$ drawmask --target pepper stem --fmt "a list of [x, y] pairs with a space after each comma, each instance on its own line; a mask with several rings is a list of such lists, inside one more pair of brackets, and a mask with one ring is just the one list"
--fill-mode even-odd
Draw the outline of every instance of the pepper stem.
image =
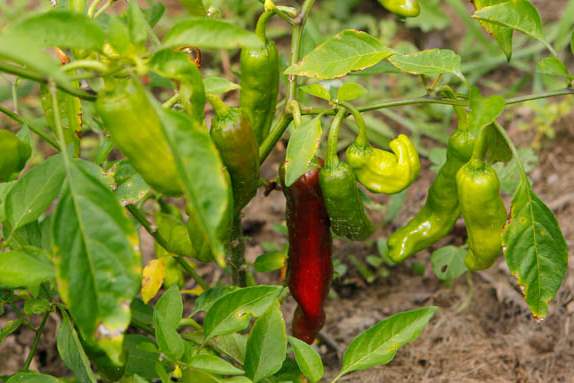
[[341, 102], [340, 104], [350, 111], [359, 129], [359, 132], [355, 140], [355, 145], [362, 147], [366, 147], [368, 144], [367, 129], [366, 124], [363, 117], [358, 109], [351, 104], [347, 102]]
[[472, 159], [479, 160], [483, 163], [486, 159], [486, 157], [488, 146], [488, 131], [491, 127], [491, 125], [487, 125], [482, 127], [473, 148]]
[[216, 95], [210, 93], [206, 95], [207, 99], [212, 106], [214, 110], [216, 115], [219, 117], [223, 117], [228, 114], [231, 108], [219, 97]]
[[338, 141], [340, 129], [341, 126], [346, 114], [346, 109], [340, 108], [337, 113], [331, 124], [329, 131], [327, 146], [327, 150], [326, 167], [331, 169], [335, 167], [339, 162], [337, 151]]
[[267, 24], [269, 20], [275, 13], [274, 9], [268, 10], [266, 9], [261, 15], [258, 20], [256, 26], [255, 32], [257, 36], [263, 40], [265, 42], [267, 42], [266, 30]]

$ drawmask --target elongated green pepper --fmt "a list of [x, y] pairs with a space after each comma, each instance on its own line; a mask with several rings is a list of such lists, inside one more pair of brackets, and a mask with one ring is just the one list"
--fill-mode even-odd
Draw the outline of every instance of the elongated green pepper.
[[217, 147], [224, 163], [230, 175], [233, 189], [235, 212], [240, 211], [255, 195], [258, 187], [259, 173], [259, 167], [258, 146], [254, 132], [248, 124], [247, 120], [241, 119], [239, 110], [235, 108], [230, 108], [217, 97], [209, 94], [209, 99], [215, 109], [216, 114], [213, 119], [210, 132], [212, 139]]
[[146, 182], [160, 192], [170, 195], [178, 195], [182, 192], [174, 158], [163, 130], [162, 124], [147, 93], [142, 85], [137, 81], [131, 79], [116, 82], [100, 93], [96, 105], [96, 109], [117, 148], [127, 157]]
[[337, 149], [338, 133], [343, 119], [346, 113], [346, 109], [340, 109], [333, 122], [329, 132], [327, 160], [325, 165], [320, 171], [320, 184], [325, 204], [330, 220], [332, 229], [334, 233], [352, 240], [363, 240], [373, 233], [374, 227], [365, 210], [357, 184], [356, 176], [351, 166], [344, 162], [340, 161], [337, 155]]
[[7, 130], [1, 129], [0, 132], [0, 182], [8, 181], [13, 174], [23, 169], [31, 154], [31, 150], [30, 146], [22, 141], [13, 133]]
[[463, 109], [457, 109], [459, 119], [457, 128], [450, 137], [447, 149], [447, 158], [446, 162], [439, 171], [429, 190], [426, 202], [422, 209], [404, 226], [393, 233], [388, 239], [389, 257], [395, 263], [401, 262], [413, 254], [434, 244], [450, 232], [460, 214], [460, 209], [456, 181], [456, 176], [461, 167], [470, 159], [476, 137], [468, 128], [466, 113]]
[[507, 216], [506, 208], [500, 194], [500, 183], [494, 169], [485, 161], [486, 141], [486, 127], [482, 133], [476, 144], [472, 159], [458, 171], [456, 178], [461, 211], [464, 219], [468, 237], [468, 245], [469, 249], [465, 258], [465, 264], [469, 270], [474, 271], [487, 269], [494, 263], [501, 251], [502, 243], [502, 234]]
[[265, 29], [268, 19], [272, 16], [272, 12], [266, 11], [259, 19], [256, 32], [264, 42], [263, 48], [243, 48], [240, 56], [241, 82], [240, 105], [242, 119], [246, 120], [246, 124], [252, 128], [255, 134], [259, 146], [267, 136], [274, 117], [279, 87], [279, 60], [276, 45], [265, 37]]

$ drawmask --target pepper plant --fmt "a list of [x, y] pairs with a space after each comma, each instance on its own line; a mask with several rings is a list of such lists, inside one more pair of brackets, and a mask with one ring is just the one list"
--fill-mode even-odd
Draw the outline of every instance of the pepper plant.
[[[254, 32], [224, 18], [215, 1], [182, 0], [186, 15], [172, 25], [158, 25], [165, 10], [161, 3], [150, 1], [143, 9], [137, 1], [55, 0], [49, 8], [13, 21], [0, 32], [0, 71], [14, 78], [13, 107], [0, 105], [0, 111], [18, 126], [18, 132], [0, 129], [0, 304], [15, 315], [0, 331], [0, 340], [41, 318], [24, 365], [7, 382], [60, 381], [29, 369], [49, 317], [58, 317], [57, 346], [61, 359], [79, 381], [287, 382], [325, 381], [322, 360], [313, 346], [328, 318], [323, 307], [332, 279], [332, 233], [347, 240], [366, 240], [375, 228], [363, 204], [362, 188], [376, 194], [397, 194], [416, 182], [421, 169], [418, 146], [403, 133], [381, 148], [372, 144], [365, 113], [406, 106], [441, 104], [453, 109], [457, 127], [449, 137], [446, 159], [435, 178], [420, 212], [388, 238], [388, 260], [398, 263], [444, 238], [462, 215], [469, 236], [464, 262], [470, 273], [491, 267], [502, 253], [534, 317], [543, 319], [567, 272], [567, 246], [555, 217], [534, 191], [512, 141], [498, 120], [509, 106], [533, 100], [574, 94], [573, 76], [545, 36], [539, 12], [529, 0], [474, 1], [473, 20], [494, 38], [498, 49], [511, 61], [513, 35], [522, 34], [541, 43], [549, 54], [538, 64], [538, 72], [562, 83], [561, 89], [509, 98], [499, 95], [483, 96], [473, 82], [463, 75], [461, 57], [451, 49], [395, 50], [365, 31], [345, 29], [316, 45], [305, 35], [307, 22], [322, 1], [306, 0], [288, 6], [279, 1], [252, 1], [258, 17]], [[264, 255], [255, 264], [266, 270], [287, 269], [287, 283], [257, 284], [253, 265], [246, 263], [242, 214], [259, 189], [281, 188], [287, 200], [288, 256]], [[388, 316], [355, 338], [345, 349], [339, 370], [330, 381], [360, 370], [391, 362], [400, 347], [417, 339], [438, 308], [424, 307]], [[359, 105], [357, 101], [367, 91], [351, 77], [391, 74], [421, 78], [421, 96]], [[515, 161], [519, 180], [509, 211], [504, 205], [494, 164]], [[284, 162], [275, 180], [260, 180], [260, 168], [282, 138], [289, 136]], [[38, 84], [37, 100], [43, 115], [37, 120], [19, 106], [18, 84], [28, 81]], [[239, 83], [206, 74], [212, 62], [239, 59]], [[418, 16], [421, 8], [416, 0], [380, 0], [381, 5], [401, 18]], [[138, 229], [154, 237], [155, 257], [143, 266]], [[268, 29], [271, 22], [288, 26], [290, 46], [279, 49]], [[223, 269], [227, 283], [215, 283], [197, 271], [200, 264]], [[298, 304], [288, 332], [281, 307], [290, 293]], [[351, 142], [341, 146], [340, 133], [346, 122], [358, 132]], [[323, 150], [323, 124], [330, 126]]]

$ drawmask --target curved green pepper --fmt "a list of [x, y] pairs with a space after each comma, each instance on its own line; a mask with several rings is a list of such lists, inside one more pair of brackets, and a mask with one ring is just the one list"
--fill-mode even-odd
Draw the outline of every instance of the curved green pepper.
[[254, 131], [245, 119], [241, 119], [239, 110], [235, 108], [230, 108], [217, 97], [209, 95], [209, 99], [215, 109], [216, 114], [212, 121], [210, 133], [212, 138], [230, 175], [233, 189], [235, 211], [239, 211], [248, 204], [257, 192], [259, 177], [259, 164], [258, 147]]
[[503, 228], [506, 222], [507, 214], [505, 206], [500, 194], [500, 183], [494, 169], [483, 160], [474, 158], [460, 169], [456, 177], [461, 210], [467, 230], [469, 249], [465, 258], [465, 264], [469, 270], [474, 271], [487, 269], [493, 264], [500, 253], [502, 245], [502, 236]]
[[398, 263], [419, 251], [432, 245], [445, 236], [451, 231], [460, 213], [459, 203], [456, 182], [456, 176], [461, 167], [470, 159], [476, 136], [467, 129], [466, 115], [464, 111], [459, 111], [459, 123], [458, 127], [449, 138], [446, 163], [442, 166], [431, 186], [424, 207], [407, 224], [393, 233], [388, 239], [389, 257], [393, 262]]
[[257, 25], [257, 33], [264, 41], [264, 48], [246, 48], [242, 49], [240, 57], [241, 83], [240, 102], [241, 116], [254, 131], [259, 146], [267, 136], [274, 118], [279, 88], [279, 55], [275, 44], [265, 38], [265, 26], [272, 12], [265, 12], [261, 17]]
[[386, 8], [389, 11], [399, 16], [404, 17], [417, 17], [420, 13], [420, 6], [417, 0], [379, 0], [382, 6]]
[[401, 134], [389, 143], [392, 153], [387, 151], [368, 146], [363, 148], [359, 145], [353, 143], [347, 150], [347, 159], [349, 163], [354, 169], [358, 180], [362, 184], [369, 190], [376, 193], [381, 193], [392, 194], [400, 192], [409, 186], [416, 178], [420, 172], [420, 162], [417, 151], [413, 144], [407, 136]]
[[330, 129], [328, 143], [328, 152], [326, 164], [320, 171], [320, 185], [325, 205], [330, 219], [332, 231], [338, 235], [353, 240], [363, 240], [373, 233], [374, 227], [365, 210], [357, 183], [356, 177], [351, 166], [344, 162], [339, 161], [337, 154], [337, 147], [338, 131], [347, 110], [341, 109], [336, 116]]
[[132, 79], [114, 83], [112, 87], [101, 92], [96, 103], [96, 109], [105, 126], [109, 130], [113, 142], [130, 161], [146, 182], [159, 191], [169, 195], [177, 195], [181, 193], [181, 187], [174, 157], [164, 134], [161, 122], [148, 95], [143, 86], [138, 82]]
[[21, 171], [24, 167], [31, 154], [31, 150], [30, 146], [19, 139], [15, 134], [10, 131], [2, 129], [0, 132], [0, 182], [8, 181], [13, 174]]

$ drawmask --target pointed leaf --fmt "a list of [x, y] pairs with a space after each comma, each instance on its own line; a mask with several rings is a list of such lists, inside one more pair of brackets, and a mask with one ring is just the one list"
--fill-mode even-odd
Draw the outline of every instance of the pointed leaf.
[[453, 74], [462, 79], [463, 77], [461, 70], [461, 57], [451, 50], [445, 49], [432, 49], [408, 54], [397, 54], [388, 59], [393, 65], [402, 71], [408, 73], [415, 75], [436, 76], [442, 74]]
[[[491, 35], [495, 38], [499, 46], [507, 58], [507, 60], [510, 60], [512, 53], [513, 29], [485, 21], [480, 21], [481, 26]], [[509, 1], [507, 0], [473, 0], [474, 5], [476, 10], [482, 9], [486, 7]]]
[[400, 348], [418, 338], [430, 320], [437, 311], [437, 307], [428, 307], [395, 314], [381, 321], [355, 338], [348, 347], [343, 356], [342, 368], [339, 375], [343, 375], [355, 371], [367, 369], [375, 366], [389, 363], [394, 357]]
[[258, 382], [272, 375], [281, 369], [282, 364], [286, 357], [287, 345], [287, 338], [285, 325], [279, 304], [280, 303], [274, 302], [264, 315], [257, 319], [252, 330], [247, 342], [246, 357], [244, 364], [247, 377], [252, 379], [254, 383]]
[[453, 281], [459, 277], [467, 271], [464, 261], [466, 250], [462, 248], [454, 246], [446, 246], [434, 251], [431, 256], [431, 261], [433, 273], [434, 273], [440, 281]]
[[211, 18], [191, 18], [177, 23], [172, 28], [166, 35], [163, 44], [164, 47], [182, 46], [190, 46], [198, 48], [213, 49], [259, 48], [263, 46], [263, 42], [252, 32], [246, 30], [234, 24], [224, 21]]
[[469, 117], [469, 130], [477, 132], [485, 126], [493, 124], [504, 110], [506, 105], [505, 99], [500, 96], [482, 97], [476, 88], [472, 90], [470, 98], [470, 107], [471, 111]]
[[46, 210], [59, 193], [62, 187], [65, 174], [63, 165], [60, 154], [51, 157], [32, 169], [16, 182], [8, 194], [6, 200], [6, 217], [12, 231], [38, 219]]
[[380, 40], [364, 32], [353, 30], [345, 30], [330, 38], [318, 46], [308, 54], [298, 63], [293, 65], [286, 69], [285, 73], [321, 79], [331, 79], [344, 76], [350, 72], [362, 70], [370, 67], [389, 57], [394, 53], [391, 49], [384, 46]]
[[301, 176], [311, 169], [316, 154], [321, 140], [322, 134], [321, 117], [319, 116], [307, 121], [300, 126], [294, 128], [288, 144], [285, 163], [285, 184], [288, 188]]
[[178, 325], [182, 318], [183, 310], [183, 303], [181, 295], [176, 285], [174, 285], [163, 294], [154, 307], [153, 322], [157, 343], [160, 351], [171, 357], [174, 360], [178, 360], [183, 354], [185, 350], [185, 345], [183, 340], [177, 331]]
[[338, 90], [337, 95], [337, 100], [341, 102], [342, 101], [351, 101], [359, 98], [363, 96], [369, 91], [361, 85], [357, 83], [348, 82], [342, 85]]
[[144, 267], [142, 275], [143, 276], [141, 289], [140, 293], [143, 301], [147, 304], [150, 300], [154, 298], [159, 291], [163, 283], [166, 269], [164, 259], [153, 259]]
[[37, 288], [40, 284], [54, 279], [54, 267], [48, 258], [41, 254], [34, 254], [30, 252], [16, 251], [0, 253], [0, 288], [16, 288], [20, 287]]
[[483, 21], [489, 22], [516, 30], [541, 41], [544, 40], [544, 34], [542, 28], [542, 22], [537, 9], [529, 0], [510, 0], [505, 2], [483, 8], [474, 13], [473, 18]]
[[312, 84], [301, 86], [299, 89], [305, 93], [324, 100], [329, 101], [331, 100], [331, 96], [328, 89], [326, 89], [323, 85], [319, 83], [314, 83], [316, 84]]
[[505, 229], [503, 237], [503, 248], [506, 260], [510, 270], [517, 279], [521, 287], [527, 303], [534, 317], [542, 319], [548, 314], [548, 304], [555, 296], [566, 275], [568, 267], [568, 250], [566, 242], [555, 217], [550, 210], [539, 198], [524, 177], [513, 197], [510, 221]]
[[138, 291], [141, 268], [139, 254], [137, 250], [138, 241], [134, 228], [113, 193], [100, 177], [91, 170], [91, 166], [81, 160], [74, 160], [66, 164], [66, 180], [65, 191], [54, 214], [52, 225], [54, 260], [56, 265], [58, 289], [61, 297], [67, 306], [84, 339], [91, 343], [95, 343], [106, 352], [112, 361], [119, 363], [123, 334], [130, 322], [130, 302]]
[[264, 314], [269, 308], [278, 298], [284, 288], [280, 286], [271, 286], [259, 285], [240, 289], [225, 295], [214, 303], [205, 316], [204, 325], [204, 333], [206, 339], [243, 330], [248, 326], [250, 317], [258, 317]]
[[190, 362], [188, 364], [190, 367], [207, 372], [219, 375], [243, 375], [244, 371], [234, 366], [227, 361], [215, 355], [207, 354], [200, 354], [191, 358]]
[[225, 78], [216, 76], [208, 76], [204, 78], [205, 91], [206, 93], [215, 94], [223, 94], [235, 90], [240, 89], [239, 85]]
[[70, 48], [92, 50], [98, 50], [103, 47], [105, 35], [98, 25], [88, 17], [82, 14], [63, 9], [55, 9], [47, 12], [31, 16], [19, 22], [9, 29], [9, 33], [14, 32], [24, 34], [30, 39], [45, 47], [51, 47]]
[[21, 372], [14, 375], [5, 382], [8, 383], [58, 383], [62, 381], [54, 377], [49, 375], [32, 372]]
[[96, 378], [90, 367], [90, 362], [85, 352], [78, 336], [67, 314], [63, 311], [62, 316], [62, 320], [58, 328], [56, 339], [58, 352], [64, 363], [70, 370], [72, 370], [76, 378], [81, 382], [97, 382]]
[[320, 381], [324, 374], [324, 367], [320, 356], [313, 347], [305, 342], [291, 336], [288, 338], [289, 342], [293, 348], [297, 364], [306, 378], [308, 378], [311, 383], [315, 383]]

